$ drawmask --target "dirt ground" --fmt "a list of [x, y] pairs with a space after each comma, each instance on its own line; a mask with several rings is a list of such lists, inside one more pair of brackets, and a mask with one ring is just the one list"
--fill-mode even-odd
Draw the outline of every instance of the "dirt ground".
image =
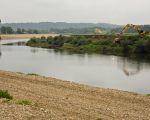
[[[53, 78], [49, 78], [40, 76], [32, 75], [27, 75], [20, 73], [16, 73], [10, 72], [0, 71], [0, 89], [4, 90], [8, 90], [10, 94], [15, 98], [11, 101], [7, 101], [3, 99], [0, 99], [0, 120], [150, 120], [150, 97], [144, 95], [140, 95], [135, 93], [125, 92], [117, 90], [99, 88], [82, 85], [76, 83], [65, 81], [60, 80]], [[15, 103], [19, 100], [29, 100], [33, 104], [24, 106]]]
[[0, 35], [2, 39], [3, 40], [8, 39], [6, 40], [11, 39], [26, 39], [34, 37], [40, 38], [42, 36], [48, 37], [49, 36], [56, 36], [59, 34], [10, 34], [6, 35], [2, 34], [3, 35]]

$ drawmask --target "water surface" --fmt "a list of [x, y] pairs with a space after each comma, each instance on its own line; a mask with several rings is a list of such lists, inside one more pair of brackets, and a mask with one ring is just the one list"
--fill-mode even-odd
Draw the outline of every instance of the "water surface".
[[[150, 93], [150, 65], [148, 62], [134, 61], [123, 57], [111, 56], [96, 54], [70, 54], [66, 52], [56, 52], [55, 50], [39, 48], [34, 48], [26, 46], [11, 46], [1, 45], [0, 68], [1, 70], [5, 70], [9, 71], [29, 73], [36, 73], [41, 75], [48, 76], [60, 79], [72, 81], [79, 83], [95, 86], [105, 88], [110, 88], [136, 92], [146, 94], [146, 93]], [[7, 43], [11, 41], [4, 41], [0, 42], [3, 43]], [[14, 42], [18, 41], [19, 40], [15, 40]]]

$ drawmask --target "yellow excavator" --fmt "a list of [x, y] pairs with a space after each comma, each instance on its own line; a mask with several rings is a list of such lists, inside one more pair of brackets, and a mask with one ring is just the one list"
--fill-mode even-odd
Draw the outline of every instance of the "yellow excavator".
[[96, 35], [98, 35], [104, 32], [99, 28], [96, 28], [94, 32], [95, 32]]
[[127, 25], [123, 27], [123, 28], [119, 34], [116, 35], [118, 36], [114, 39], [114, 43], [120, 43], [121, 39], [121, 37], [123, 34], [123, 33], [127, 32], [131, 27], [134, 31], [135, 29], [141, 37], [148, 35], [150, 35], [150, 32], [149, 32], [142, 30], [142, 25], [138, 25], [128, 24]]

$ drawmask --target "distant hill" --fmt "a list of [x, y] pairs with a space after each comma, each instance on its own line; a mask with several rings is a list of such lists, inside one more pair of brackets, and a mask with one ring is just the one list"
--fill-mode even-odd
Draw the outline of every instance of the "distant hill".
[[[31, 29], [32, 30], [39, 30], [40, 33], [44, 33], [53, 32], [55, 33], [66, 34], [64, 33], [69, 34], [67, 33], [72, 34], [90, 34], [94, 33], [95, 29], [95, 28], [99, 28], [108, 33], [119, 33], [121, 31], [122, 27], [121, 25], [112, 24], [106, 23], [75, 23], [59, 22], [41, 22], [37, 23], [8, 23], [0, 24], [0, 28], [2, 26], [8, 26], [12, 28], [13, 30], [17, 30], [17, 28], [19, 28], [27, 30]], [[150, 25], [144, 25], [143, 30], [148, 31], [150, 31]], [[134, 30], [130, 29], [129, 32], [135, 32]]]
[[119, 27], [119, 25], [104, 23], [74, 23], [58, 22], [41, 22], [39, 23], [9, 23], [1, 24], [1, 26], [9, 26], [13, 28], [15, 31], [18, 28], [27, 29], [31, 29], [44, 30], [48, 30], [48, 31], [52, 29], [58, 29], [60, 30], [65, 29], [69, 29], [71, 28], [76, 29], [91, 28], [99, 27], [107, 30], [114, 29]]

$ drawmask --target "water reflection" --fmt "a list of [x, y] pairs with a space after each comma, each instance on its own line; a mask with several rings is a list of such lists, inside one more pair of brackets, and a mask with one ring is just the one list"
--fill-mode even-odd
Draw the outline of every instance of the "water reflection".
[[0, 41], [0, 59], [2, 55], [1, 44], [1, 39]]
[[132, 76], [140, 73], [143, 69], [143, 67], [142, 62], [138, 61], [134, 61], [130, 60], [127, 58], [122, 58], [118, 59], [118, 66], [121, 70], [122, 68], [122, 70], [126, 76]]
[[1, 49], [0, 47], [0, 59], [2, 55]]
[[25, 46], [26, 44], [26, 42], [22, 41], [23, 42], [18, 42], [6, 43], [2, 45], [13, 45], [16, 46], [14, 45], [21, 46]]
[[31, 53], [35, 53], [33, 54], [38, 53], [38, 49], [36, 48], [31, 48]]

